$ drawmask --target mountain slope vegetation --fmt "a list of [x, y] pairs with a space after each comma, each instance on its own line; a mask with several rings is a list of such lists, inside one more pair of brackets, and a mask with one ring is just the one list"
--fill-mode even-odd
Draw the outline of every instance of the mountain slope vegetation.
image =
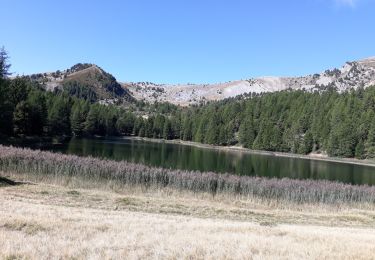
[[35, 81], [42, 85], [46, 90], [55, 91], [61, 91], [73, 96], [86, 99], [92, 102], [103, 100], [101, 101], [109, 100], [116, 101], [120, 99], [131, 102], [132, 98], [127, 89], [123, 88], [116, 80], [113, 76], [94, 64], [83, 63], [78, 63], [69, 69], [62, 71], [58, 71], [51, 73], [40, 73], [27, 76], [30, 80]]

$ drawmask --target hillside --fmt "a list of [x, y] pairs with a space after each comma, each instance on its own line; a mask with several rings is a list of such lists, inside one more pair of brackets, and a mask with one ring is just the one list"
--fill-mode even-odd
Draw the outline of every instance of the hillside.
[[84, 64], [78, 63], [70, 68], [62, 71], [58, 71], [50, 73], [41, 73], [28, 76], [29, 78], [42, 84], [47, 90], [52, 91], [61, 90], [69, 93], [69, 94], [94, 101], [108, 102], [111, 103], [116, 101], [119, 99], [130, 100], [132, 99], [127, 90], [122, 87], [111, 74], [108, 73], [96, 65], [92, 64]]
[[375, 57], [353, 62], [348, 62], [339, 69], [333, 69], [327, 70], [321, 73], [299, 77], [264, 77], [213, 84], [180, 84], [176, 85], [162, 84], [156, 84], [148, 82], [128, 83], [123, 83], [124, 87], [128, 88], [132, 95], [137, 99], [152, 102], [162, 102], [166, 101], [175, 104], [184, 106], [207, 101], [220, 100], [248, 93], [254, 93], [273, 92], [288, 89], [302, 89], [310, 91], [324, 89], [328, 87], [334, 87], [340, 92], [353, 88], [355, 89], [361, 86], [366, 87], [375, 84]]
[[94, 101], [99, 101], [102, 103], [114, 103], [120, 100], [124, 100], [129, 101], [135, 99], [153, 103], [156, 102], [169, 102], [173, 104], [184, 106], [229, 98], [249, 93], [261, 93], [281, 91], [288, 89], [313, 91], [316, 90], [321, 90], [331, 87], [335, 88], [340, 92], [350, 89], [356, 89], [359, 87], [367, 87], [375, 84], [375, 57], [365, 59], [346, 63], [340, 68], [328, 69], [323, 72], [305, 76], [297, 77], [280, 77], [272, 76], [255, 78], [244, 80], [237, 80], [223, 83], [209, 84], [157, 84], [150, 82], [131, 82], [119, 83], [113, 76], [94, 64], [83, 64], [79, 63], [66, 70], [47, 73], [34, 74], [27, 77], [44, 85], [46, 89], [51, 91], [58, 90], [63, 90], [73, 95]]

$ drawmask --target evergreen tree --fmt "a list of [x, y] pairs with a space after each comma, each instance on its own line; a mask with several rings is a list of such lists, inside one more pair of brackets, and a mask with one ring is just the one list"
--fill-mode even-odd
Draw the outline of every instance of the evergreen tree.
[[123, 113], [119, 118], [117, 121], [116, 126], [118, 132], [125, 135], [131, 135], [133, 132], [133, 128], [135, 128], [135, 120], [136, 120], [133, 114], [131, 113]]
[[[139, 135], [140, 137], [140, 129], [144, 126], [144, 122], [142, 117], [137, 117], [135, 120], [133, 130], [133, 134], [135, 135]], [[144, 131], [143, 134], [144, 136]]]
[[65, 135], [69, 136], [71, 134], [70, 125], [70, 103], [67, 98], [66, 98], [62, 96], [59, 96], [54, 99], [52, 106], [49, 110], [48, 113], [48, 117], [49, 131], [51, 135]]
[[347, 107], [344, 100], [340, 101], [342, 102], [337, 103], [332, 113], [331, 126], [331, 130], [328, 142], [327, 150], [329, 155], [333, 156], [348, 157], [353, 157], [355, 152], [356, 138], [353, 126], [348, 114], [346, 114], [345, 108]]
[[158, 114], [153, 121], [152, 134], [153, 137], [156, 138], [162, 138], [163, 136], [163, 132], [165, 120], [165, 117], [159, 114]]
[[242, 143], [244, 147], [248, 148], [252, 148], [255, 138], [255, 133], [254, 128], [253, 121], [251, 117], [247, 117], [243, 122], [240, 127], [239, 132], [239, 139], [240, 143]]
[[9, 69], [11, 65], [9, 62], [8, 64], [9, 56], [6, 50], [5, 50], [3, 46], [0, 50], [0, 80], [7, 78], [7, 77], [12, 74], [9, 71]]
[[189, 117], [186, 117], [184, 120], [183, 126], [182, 128], [183, 130], [182, 139], [186, 141], [191, 141], [192, 139], [192, 123]]
[[117, 129], [116, 127], [117, 123], [117, 119], [118, 117], [116, 111], [113, 107], [109, 107], [107, 112], [105, 115], [105, 135], [109, 136], [113, 136], [117, 135]]
[[99, 125], [98, 119], [99, 117], [99, 110], [97, 106], [96, 105], [92, 105], [91, 107], [90, 105], [90, 109], [84, 124], [85, 125], [84, 132], [89, 135], [94, 135], [98, 133], [99, 129], [98, 125]]
[[30, 108], [29, 104], [25, 101], [20, 101], [22, 102], [18, 103], [15, 109], [13, 118], [14, 126], [14, 132], [17, 134], [22, 135], [26, 135], [29, 133], [30, 125]]
[[360, 140], [356, 146], [355, 153], [355, 157], [358, 159], [365, 159], [365, 148], [363, 140]]
[[9, 135], [13, 134], [13, 115], [14, 107], [11, 101], [10, 102], [9, 91], [9, 80], [1, 79], [0, 77], [0, 134]]
[[307, 154], [311, 152], [312, 152], [313, 148], [313, 137], [311, 133], [309, 131], [305, 133], [302, 139], [298, 148], [298, 153], [303, 154]]
[[72, 107], [70, 119], [71, 121], [71, 126], [72, 134], [75, 136], [81, 136], [85, 134], [86, 119], [90, 109], [90, 107], [87, 101], [85, 102], [86, 101], [77, 100]]
[[365, 145], [365, 151], [366, 157], [371, 158], [375, 158], [375, 116], [372, 120], [371, 124]]
[[27, 87], [27, 83], [25, 79], [23, 78], [18, 77], [14, 79], [10, 80], [8, 99], [9, 97], [9, 101], [13, 104], [14, 108], [19, 102], [24, 101], [27, 99], [28, 94]]
[[205, 143], [212, 144], [218, 144], [219, 142], [219, 129], [220, 127], [218, 118], [216, 114], [216, 112], [209, 120], [208, 122], [207, 129], [205, 133], [205, 140], [204, 138]]
[[149, 117], [146, 121], [144, 127], [144, 137], [152, 138], [157, 137], [154, 135], [156, 135], [153, 130], [154, 122], [154, 117]]
[[173, 134], [172, 130], [171, 123], [168, 119], [166, 122], [165, 120], [163, 131], [163, 139], [169, 140], [173, 138]]
[[48, 113], [47, 108], [45, 96], [43, 92], [37, 91], [31, 91], [28, 96], [27, 99], [27, 103], [29, 106], [30, 127], [29, 132], [32, 135], [42, 135], [47, 124], [47, 117]]

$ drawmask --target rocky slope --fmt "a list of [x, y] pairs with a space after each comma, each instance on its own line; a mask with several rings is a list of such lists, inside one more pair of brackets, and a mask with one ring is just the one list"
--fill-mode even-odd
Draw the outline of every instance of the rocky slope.
[[123, 88], [116, 80], [113, 76], [94, 64], [84, 64], [78, 63], [69, 69], [48, 73], [41, 73], [28, 76], [29, 78], [42, 84], [48, 91], [62, 90], [67, 92], [70, 94], [82, 97], [82, 95], [94, 101], [107, 102], [112, 102], [118, 99], [122, 99], [131, 100], [132, 98], [127, 89]]
[[272, 92], [290, 89], [301, 89], [309, 91], [320, 90], [329, 87], [334, 87], [340, 92], [353, 88], [364, 87], [375, 85], [375, 57], [353, 62], [348, 62], [339, 69], [335, 69], [327, 70], [322, 73], [300, 77], [263, 77], [245, 80], [241, 80], [215, 84], [193, 84], [169, 85], [165, 84], [161, 85], [148, 82], [128, 83], [123, 83], [123, 86], [128, 89], [136, 99], [151, 102], [170, 102], [175, 104], [184, 106], [207, 101], [218, 100], [233, 97], [247, 93], [255, 93]]

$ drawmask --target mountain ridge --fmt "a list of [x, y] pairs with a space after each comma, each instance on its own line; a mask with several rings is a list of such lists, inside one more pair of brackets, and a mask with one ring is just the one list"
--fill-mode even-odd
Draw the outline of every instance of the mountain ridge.
[[361, 87], [365, 88], [375, 84], [375, 56], [362, 59], [357, 61], [347, 62], [339, 69], [328, 69], [323, 72], [304, 76], [292, 77], [287, 77], [267, 76], [248, 79], [231, 81], [223, 83], [205, 84], [156, 84], [149, 82], [135, 82], [122, 83], [123, 86], [128, 89], [135, 99], [151, 102], [169, 102], [178, 105], [186, 106], [188, 105], [202, 103], [230, 98], [249, 93], [258, 93], [273, 92], [290, 89], [312, 91], [325, 89], [330, 87], [335, 88], [340, 92]]
[[304, 76], [290, 77], [267, 76], [226, 82], [222, 83], [204, 84], [158, 84], [150, 82], [119, 82], [110, 74], [95, 64], [87, 63], [78, 63], [67, 70], [45, 73], [33, 74], [28, 77], [44, 85], [47, 90], [53, 91], [57, 89], [67, 90], [70, 94], [87, 96], [94, 101], [98, 101], [104, 103], [114, 103], [121, 99], [129, 101], [134, 99], [151, 103], [158, 102], [168, 102], [177, 105], [185, 106], [215, 101], [251, 93], [257, 94], [271, 92], [275, 92], [290, 89], [294, 90], [317, 91], [321, 91], [328, 88], [334, 88], [339, 92], [375, 85], [375, 56], [355, 61], [347, 62], [339, 68], [328, 69], [320, 73], [312, 74]]

